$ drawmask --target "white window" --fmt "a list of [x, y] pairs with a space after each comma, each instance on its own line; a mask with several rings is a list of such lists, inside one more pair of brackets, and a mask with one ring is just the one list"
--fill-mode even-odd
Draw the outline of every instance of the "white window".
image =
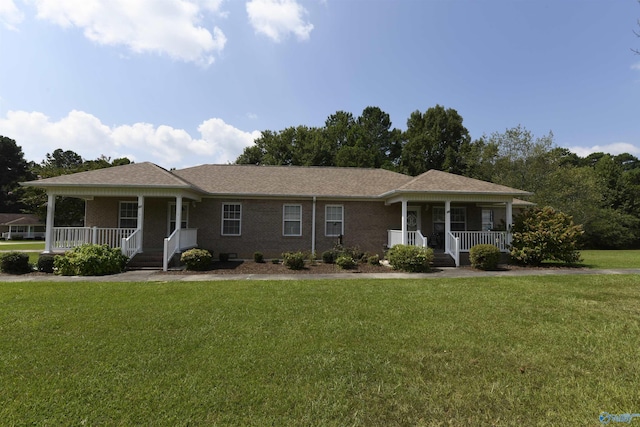
[[137, 228], [138, 212], [138, 203], [129, 201], [130, 202], [120, 202], [119, 211], [119, 219], [118, 223], [120, 228]]
[[302, 236], [302, 205], [283, 205], [283, 236]]
[[[466, 207], [450, 207], [451, 225], [451, 231], [466, 231]], [[433, 216], [434, 230], [444, 230], [445, 218], [445, 212], [444, 207], [440, 206], [433, 207]]]
[[[169, 234], [173, 233], [176, 228], [176, 204], [177, 203], [173, 202], [169, 204], [168, 233]], [[187, 202], [182, 203], [181, 222], [181, 229], [185, 229], [188, 228], [189, 203]]]
[[344, 214], [342, 205], [327, 205], [325, 208], [325, 236], [339, 236], [344, 234]]
[[494, 227], [494, 214], [493, 210], [489, 209], [483, 209], [482, 212], [482, 230], [485, 231], [489, 231], [493, 229]]
[[222, 235], [235, 236], [241, 236], [241, 203], [223, 203], [222, 208], [222, 229], [221, 231]]

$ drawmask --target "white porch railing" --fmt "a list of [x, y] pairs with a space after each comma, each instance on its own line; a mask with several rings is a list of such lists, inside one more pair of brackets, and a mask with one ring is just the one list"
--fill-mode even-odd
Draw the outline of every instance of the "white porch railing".
[[452, 257], [455, 262], [456, 267], [460, 267], [460, 241], [459, 237], [456, 237], [452, 232], [446, 234], [446, 239], [445, 246], [447, 255], [448, 253]]
[[163, 271], [167, 271], [169, 262], [176, 253], [183, 250], [192, 248], [197, 246], [197, 229], [176, 229], [169, 237], [164, 239], [163, 258]]
[[137, 230], [134, 228], [109, 228], [87, 227], [54, 227], [52, 235], [51, 250], [69, 250], [81, 245], [90, 243], [97, 244], [106, 244], [113, 248], [120, 247], [122, 239], [128, 237]]
[[[407, 231], [407, 235], [406, 244], [412, 246], [427, 247], [427, 238], [423, 236], [419, 230], [415, 231]], [[387, 247], [391, 248], [395, 245], [402, 244], [402, 230], [388, 230], [388, 238]]]
[[501, 252], [508, 252], [508, 245], [509, 245], [507, 232], [477, 231], [452, 231], [451, 233], [460, 240], [460, 252], [467, 252], [474, 246], [480, 244], [489, 244], [497, 246]]
[[142, 251], [142, 246], [141, 242], [142, 240], [142, 229], [137, 229], [136, 231], [126, 238], [122, 238], [121, 242], [121, 246], [122, 253], [130, 259], [134, 257], [138, 253]]
[[19, 239], [43, 239], [45, 236], [45, 232], [37, 232], [33, 231], [27, 232], [20, 232], [13, 231], [9, 232], [2, 232], [1, 238], [6, 240]]

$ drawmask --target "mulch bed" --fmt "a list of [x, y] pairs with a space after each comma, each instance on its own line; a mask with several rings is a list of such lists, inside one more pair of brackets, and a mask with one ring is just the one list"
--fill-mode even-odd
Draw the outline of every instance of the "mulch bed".
[[342, 269], [334, 264], [327, 264], [320, 262], [313, 264], [307, 263], [302, 270], [292, 270], [280, 263], [274, 264], [271, 262], [257, 263], [253, 261], [232, 260], [224, 262], [219, 261], [213, 262], [212, 269], [204, 271], [197, 271], [175, 270], [169, 271], [162, 274], [325, 274], [348, 273], [391, 273], [395, 271], [388, 267], [381, 265], [377, 266], [369, 264], [358, 264], [355, 268], [347, 270]]

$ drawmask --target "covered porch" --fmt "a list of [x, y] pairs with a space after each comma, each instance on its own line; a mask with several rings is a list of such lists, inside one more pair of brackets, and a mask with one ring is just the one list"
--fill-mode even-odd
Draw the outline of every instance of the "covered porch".
[[496, 246], [502, 253], [508, 253], [511, 239], [510, 228], [513, 221], [514, 204], [512, 199], [501, 201], [482, 201], [454, 200], [448, 199], [441, 201], [426, 201], [414, 198], [402, 198], [394, 203], [401, 203], [400, 227], [387, 230], [387, 247], [390, 248], [397, 244], [412, 245], [422, 247], [431, 247], [437, 252], [442, 252], [450, 256], [456, 266], [460, 266], [465, 254], [469, 252], [472, 247], [479, 244], [490, 244]]
[[[131, 261], [136, 255], [148, 252], [162, 253], [162, 255], [156, 267], [166, 271], [172, 258], [183, 251], [198, 246], [198, 229], [188, 228], [188, 210], [191, 202], [195, 204], [196, 199], [188, 198], [182, 195], [170, 197], [155, 195], [151, 196], [139, 194], [135, 196], [127, 195], [96, 197], [84, 197], [86, 202], [84, 227], [63, 227], [54, 225], [55, 211], [55, 201], [58, 194], [50, 192], [48, 196], [46, 228], [44, 233], [45, 245], [44, 253], [64, 252], [85, 244], [98, 244], [120, 249]], [[151, 204], [167, 204], [160, 215], [152, 210], [146, 213], [145, 207]], [[163, 216], [166, 221], [166, 231], [162, 232], [163, 227], [157, 227], [163, 221]], [[176, 206], [183, 206], [178, 210]]]

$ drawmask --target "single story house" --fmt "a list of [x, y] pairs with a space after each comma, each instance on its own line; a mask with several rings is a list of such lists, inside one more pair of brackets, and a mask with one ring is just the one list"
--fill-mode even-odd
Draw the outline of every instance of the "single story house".
[[0, 237], [5, 240], [30, 239], [44, 239], [45, 235], [45, 225], [35, 214], [13, 213], [0, 213]]
[[[121, 248], [130, 258], [139, 253], [162, 252], [164, 268], [173, 255], [195, 246], [249, 260], [257, 250], [267, 258], [278, 258], [286, 251], [309, 251], [319, 255], [339, 242], [366, 252], [382, 254], [384, 249], [399, 243], [431, 247], [450, 255], [459, 266], [472, 246], [479, 243], [492, 243], [506, 253], [514, 210], [528, 204], [518, 198], [529, 196], [528, 192], [432, 169], [416, 177], [381, 169], [318, 167], [234, 165], [204, 165], [169, 171], [148, 161], [27, 182], [21, 184], [45, 189], [48, 195], [45, 252], [63, 251], [86, 242], [102, 243]], [[85, 227], [53, 227], [56, 196], [78, 197], [86, 200]]]

